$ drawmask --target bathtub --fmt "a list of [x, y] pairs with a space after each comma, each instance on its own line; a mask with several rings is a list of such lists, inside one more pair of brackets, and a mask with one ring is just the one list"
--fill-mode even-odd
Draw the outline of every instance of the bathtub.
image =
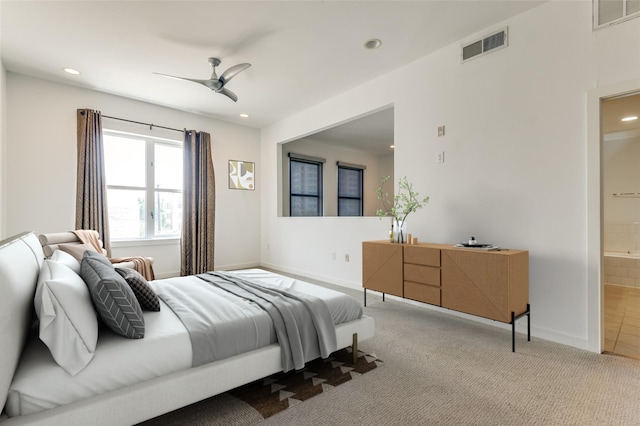
[[605, 251], [604, 254], [605, 257], [616, 257], [627, 258], [640, 259], [640, 252], [636, 251]]
[[636, 287], [640, 288], [640, 252], [634, 251], [604, 251], [605, 283], [631, 287]]

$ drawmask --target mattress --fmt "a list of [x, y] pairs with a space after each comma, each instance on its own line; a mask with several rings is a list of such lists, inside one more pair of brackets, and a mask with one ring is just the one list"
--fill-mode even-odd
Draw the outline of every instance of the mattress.
[[[105, 329], [100, 329], [98, 345], [94, 357], [87, 367], [75, 376], [70, 376], [56, 364], [46, 346], [35, 335], [29, 340], [11, 386], [5, 410], [9, 416], [26, 415], [63, 405], [182, 370], [190, 368], [192, 364], [192, 352], [189, 334], [176, 314], [161, 300], [161, 312], [145, 312], [145, 338], [135, 340], [126, 339]], [[265, 282], [283, 288], [290, 288], [322, 298], [328, 306], [335, 324], [340, 324], [360, 318], [362, 314], [362, 305], [353, 298], [342, 293], [262, 270], [252, 269], [233, 272], [239, 276], [248, 279]], [[193, 276], [167, 279], [180, 284], [188, 284], [188, 280], [200, 280]], [[260, 344], [266, 346], [276, 341], [273, 333]], [[254, 305], [255, 316], [268, 316]], [[228, 300], [229, 306], [239, 301]], [[228, 313], [234, 310], [226, 309]]]

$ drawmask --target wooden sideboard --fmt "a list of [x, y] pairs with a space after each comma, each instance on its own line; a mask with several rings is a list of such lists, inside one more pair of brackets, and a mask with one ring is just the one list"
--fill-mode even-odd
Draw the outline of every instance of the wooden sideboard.
[[424, 243], [413, 245], [393, 243], [386, 241], [363, 241], [363, 283], [365, 302], [367, 289], [378, 291], [384, 294], [389, 294], [438, 306], [506, 323], [512, 324], [512, 349], [515, 350], [515, 321], [526, 315], [528, 319], [528, 336], [530, 340], [530, 321], [528, 251], [520, 250], [486, 250], [471, 248], [459, 248], [452, 245]]

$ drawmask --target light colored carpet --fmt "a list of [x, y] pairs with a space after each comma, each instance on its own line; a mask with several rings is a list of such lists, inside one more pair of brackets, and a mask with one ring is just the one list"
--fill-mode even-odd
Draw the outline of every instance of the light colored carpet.
[[[516, 353], [512, 353], [510, 331], [396, 301], [382, 302], [378, 295], [369, 292], [366, 313], [376, 320], [376, 337], [361, 343], [359, 349], [383, 360], [384, 366], [264, 420], [234, 417], [234, 410], [220, 400], [220, 412], [198, 422], [185, 420], [182, 424], [203, 425], [225, 424], [230, 425], [395, 425], [399, 424], [436, 425], [640, 425], [640, 361], [611, 355], [596, 354], [534, 338], [529, 343], [522, 334], [517, 335]], [[362, 292], [326, 285], [362, 299]], [[235, 411], [240, 416], [246, 416], [245, 409]], [[535, 322], [535, 305], [531, 315]]]

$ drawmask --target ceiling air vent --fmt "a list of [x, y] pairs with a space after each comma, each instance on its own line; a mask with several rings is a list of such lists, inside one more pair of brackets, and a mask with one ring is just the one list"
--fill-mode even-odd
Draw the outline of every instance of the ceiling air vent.
[[505, 28], [497, 32], [484, 37], [480, 39], [462, 46], [462, 62], [464, 62], [471, 59], [505, 47], [508, 45], [508, 28]]

